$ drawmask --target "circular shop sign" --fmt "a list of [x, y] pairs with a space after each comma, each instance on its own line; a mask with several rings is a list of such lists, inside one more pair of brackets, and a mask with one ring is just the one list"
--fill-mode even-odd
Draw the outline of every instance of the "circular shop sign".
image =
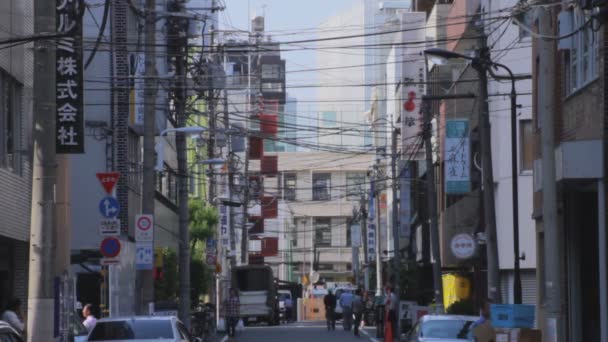
[[476, 249], [476, 243], [474, 239], [471, 235], [462, 233], [464, 234], [458, 234], [453, 237], [450, 244], [452, 253], [456, 257], [460, 259], [467, 259], [471, 258], [474, 254]]
[[107, 258], [113, 258], [119, 255], [121, 249], [121, 245], [119, 240], [116, 238], [112, 237], [108, 237], [103, 240], [101, 244], [100, 251], [103, 256]]
[[138, 219], [136, 224], [138, 229], [143, 230], [141, 231], [146, 231], [150, 229], [152, 225], [151, 219], [147, 216], [140, 216]]

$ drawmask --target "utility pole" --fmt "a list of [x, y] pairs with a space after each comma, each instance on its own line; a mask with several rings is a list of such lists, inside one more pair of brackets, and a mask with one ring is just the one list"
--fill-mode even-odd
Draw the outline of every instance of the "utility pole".
[[428, 208], [428, 214], [430, 221], [431, 252], [434, 259], [433, 268], [435, 302], [438, 308], [439, 313], [443, 312], [442, 278], [439, 233], [437, 218], [437, 195], [435, 185], [435, 171], [433, 163], [433, 149], [431, 140], [432, 132], [432, 119], [431, 106], [428, 99], [423, 97], [422, 107], [424, 118], [424, 128], [423, 132], [426, 155], [426, 164], [427, 172], [426, 177]]
[[[241, 262], [243, 265], [247, 264], [248, 256], [248, 232], [247, 228], [248, 218], [248, 208], [250, 192], [250, 186], [248, 173], [249, 171], [249, 164], [250, 144], [249, 137], [247, 134], [245, 143], [244, 170], [244, 191], [242, 224], [241, 239]], [[246, 104], [247, 106], [247, 115], [250, 116], [252, 112], [251, 107], [252, 98], [251, 90], [252, 82], [251, 78], [252, 70], [252, 52], [251, 49], [248, 53], [247, 96]], [[256, 51], [260, 39], [256, 35], [255, 40], [254, 51]], [[251, 31], [250, 34], [249, 40], [251, 43]]]
[[[397, 171], [398, 148], [398, 144], [397, 140], [399, 132], [398, 128], [393, 128], [391, 140], [391, 159], [392, 189], [392, 222], [393, 244], [394, 253], [393, 260], [394, 292], [396, 295], [396, 317], [399, 317], [400, 285], [400, 252], [398, 218], [399, 210], [397, 196], [399, 186], [398, 182], [400, 177]], [[397, 339], [400, 340], [400, 319], [397, 319], [394, 331], [398, 332]]]
[[380, 231], [381, 227], [380, 210], [380, 202], [381, 190], [378, 184], [380, 179], [379, 168], [380, 167], [377, 163], [375, 176], [376, 180], [375, 199], [375, 217], [376, 223], [375, 232], [376, 237], [375, 241], [376, 247], [375, 251], [376, 263], [376, 295], [381, 296], [383, 292], [382, 286], [382, 269], [381, 250]]
[[[177, 181], [178, 194], [179, 240], [179, 317], [188, 330], [190, 327], [190, 298], [191, 294], [190, 273], [190, 257], [189, 210], [188, 205], [189, 195], [188, 183], [189, 179], [188, 174], [187, 147], [186, 132], [176, 132], [176, 147], [178, 174]], [[188, 23], [186, 19], [182, 19], [176, 18], [175, 21], [181, 24], [177, 30], [178, 38], [174, 38], [175, 46], [176, 76], [176, 88], [174, 92], [176, 103], [176, 122], [178, 128], [187, 127], [186, 101], [187, 103], [187, 86], [186, 77], [188, 49], [187, 34], [181, 34], [182, 30], [187, 32]], [[180, 6], [179, 11], [184, 9]]]
[[[156, 14], [155, 16], [156, 0], [145, 0], [145, 36], [144, 47], [145, 51], [144, 110], [143, 158], [142, 213], [147, 214], [154, 215], [155, 181], [155, 140], [156, 122], [155, 118], [156, 90], [156, 76], [155, 47], [156, 41], [155, 36]], [[147, 306], [150, 303], [154, 302], [153, 270], [137, 270], [135, 292], [136, 313], [141, 314], [145, 314], [149, 313]]]
[[[215, 97], [215, 93], [213, 89], [209, 89], [207, 101], [208, 105], [208, 112], [209, 140], [207, 146], [207, 154], [209, 159], [214, 158], [215, 154], [215, 134], [216, 130]], [[209, 187], [208, 192], [209, 194], [208, 201], [213, 202], [216, 196], [215, 181], [215, 177], [213, 165], [209, 165], [208, 168]]]
[[488, 297], [496, 303], [502, 302], [501, 296], [499, 266], [497, 240], [493, 173], [491, 143], [491, 130], [489, 116], [487, 68], [492, 67], [485, 64], [489, 59], [489, 50], [486, 45], [486, 40], [484, 36], [481, 40], [480, 57], [480, 63], [473, 62], [472, 66], [477, 71], [479, 79], [479, 88], [481, 103], [481, 109], [479, 113], [479, 123], [481, 152], [482, 156], [484, 213], [486, 238], [487, 266]]
[[[556, 83], [555, 74], [556, 59], [555, 48], [555, 42], [551, 40], [537, 39], [539, 66], [537, 72], [538, 84], [545, 85], [537, 88], [538, 113], [540, 117], [542, 162], [542, 224], [544, 231], [544, 254], [545, 284], [544, 282], [546, 317], [545, 327], [549, 341], [565, 341], [565, 321], [562, 311], [562, 281], [563, 269], [561, 265], [563, 258], [563, 234], [557, 219], [557, 197], [554, 148], [555, 144], [554, 127], [555, 99], [552, 85]], [[551, 9], [541, 7], [537, 9], [540, 35], [553, 35], [555, 31]]]
[[[236, 171], [237, 167], [233, 161], [233, 155], [231, 143], [231, 139], [227, 139], [228, 153], [228, 190], [229, 194], [228, 194], [230, 202], [234, 202], [233, 195], [234, 197], [234, 174]], [[230, 257], [230, 263], [232, 268], [236, 266], [237, 262], [236, 249], [236, 236], [234, 214], [234, 210], [232, 206], [229, 206], [228, 208], [230, 243], [231, 252], [235, 254]], [[228, 107], [228, 95], [227, 90], [224, 90], [223, 103], [223, 111], [225, 132], [227, 133], [230, 126]]]
[[367, 264], [368, 263], [367, 240], [367, 211], [365, 208], [366, 201], [365, 197], [365, 193], [362, 192], [360, 202], [360, 214], [359, 219], [361, 227], [362, 236], [364, 251], [364, 267], [365, 265], [364, 272], [364, 288], [366, 291], [369, 290], [369, 268]]
[[[28, 310], [27, 330], [29, 341], [53, 340], [54, 332], [54, 311], [54, 286], [56, 243], [55, 202], [55, 187], [57, 179], [57, 170], [55, 132], [55, 111], [55, 72], [48, 72], [56, 69], [55, 60], [55, 40], [36, 40], [34, 44], [34, 54], [33, 111], [34, 128], [33, 133], [33, 173], [29, 265]], [[34, 5], [34, 34], [42, 34], [56, 31], [55, 14], [55, 1], [43, 0], [35, 0]]]

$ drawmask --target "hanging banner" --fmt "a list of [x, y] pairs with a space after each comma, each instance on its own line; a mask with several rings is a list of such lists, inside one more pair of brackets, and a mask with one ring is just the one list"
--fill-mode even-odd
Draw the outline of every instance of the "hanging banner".
[[469, 126], [469, 121], [465, 119], [463, 120], [446, 120], [445, 155], [444, 163], [445, 167], [445, 188], [446, 194], [462, 194], [470, 192], [471, 187], [470, 176], [470, 149]]
[[82, 18], [79, 11], [80, 5], [79, 1], [56, 0], [56, 31], [67, 35], [57, 40], [56, 51], [56, 154], [69, 154], [84, 153], [84, 122], [83, 103], [82, 30]]
[[407, 162], [403, 162], [400, 166], [400, 206], [399, 210], [400, 218], [400, 222], [399, 237], [403, 239], [409, 240], [411, 232], [411, 204], [410, 179], [410, 171]]
[[[426, 92], [426, 67], [424, 58], [419, 58], [427, 47], [423, 44], [414, 44], [397, 47], [393, 58], [398, 61], [405, 59], [404, 63], [401, 63], [401, 71], [399, 80], [404, 80], [401, 88], [398, 93], [401, 104], [395, 108], [400, 112], [401, 124], [403, 153], [410, 160], [424, 160], [426, 156], [424, 147], [421, 143], [423, 128], [423, 114], [421, 110], [422, 97]], [[423, 12], [402, 13], [403, 31], [397, 34], [399, 41], [426, 41], [425, 30], [419, 28], [419, 22], [424, 22], [426, 18]]]

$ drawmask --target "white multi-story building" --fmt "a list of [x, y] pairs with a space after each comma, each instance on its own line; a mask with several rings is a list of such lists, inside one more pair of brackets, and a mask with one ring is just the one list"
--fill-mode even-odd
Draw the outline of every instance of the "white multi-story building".
[[[373, 156], [369, 154], [352, 155], [347, 157], [340, 153], [318, 152], [286, 152], [277, 154], [279, 158], [278, 173], [275, 182], [266, 178], [264, 192], [277, 195], [279, 199], [277, 219], [265, 219], [264, 230], [259, 237], [278, 237], [278, 256], [265, 259], [265, 262], [274, 266], [279, 279], [296, 281], [304, 275], [309, 275], [316, 271], [324, 282], [347, 282], [352, 275], [353, 253], [351, 244], [352, 238], [348, 221], [352, 217], [353, 208], [357, 208], [369, 185], [367, 173], [373, 162]], [[260, 169], [258, 164], [252, 162], [251, 170], [255, 172]], [[255, 216], [260, 210], [259, 206], [252, 210], [251, 216]], [[363, 261], [363, 253], [359, 257]]]

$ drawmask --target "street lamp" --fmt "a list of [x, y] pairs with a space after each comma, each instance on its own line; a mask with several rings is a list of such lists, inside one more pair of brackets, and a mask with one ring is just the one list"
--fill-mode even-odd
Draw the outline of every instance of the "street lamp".
[[[486, 84], [481, 85], [486, 89], [485, 93], [487, 97], [487, 83], [486, 71], [490, 73], [494, 79], [509, 79], [512, 85], [510, 95], [511, 109], [511, 153], [512, 161], [511, 165], [512, 185], [512, 199], [513, 239], [514, 263], [514, 304], [521, 304], [522, 300], [522, 292], [520, 262], [518, 207], [518, 184], [517, 161], [517, 150], [516, 111], [517, 107], [516, 94], [517, 96], [515, 83], [517, 79], [528, 79], [528, 76], [519, 77], [515, 77], [511, 69], [505, 65], [495, 62], [490, 59], [486, 49], [482, 51], [484, 58], [478, 57], [473, 57], [442, 49], [436, 48], [432, 48], [424, 51], [434, 63], [441, 64], [446, 60], [456, 58], [470, 60], [475, 68], [478, 72], [480, 77]], [[508, 76], [498, 75], [495, 74], [493, 68], [502, 68], [509, 74]], [[482, 99], [487, 106], [487, 98]], [[494, 189], [490, 188], [486, 190]]]

